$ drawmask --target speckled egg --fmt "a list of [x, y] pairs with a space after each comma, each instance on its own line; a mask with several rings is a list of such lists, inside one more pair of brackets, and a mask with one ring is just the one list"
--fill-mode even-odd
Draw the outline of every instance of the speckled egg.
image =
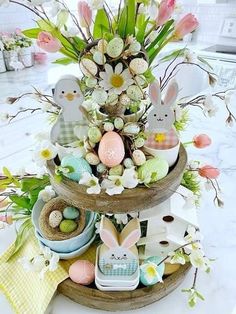
[[124, 43], [122, 39], [120, 38], [114, 38], [108, 43], [107, 48], [107, 54], [112, 58], [116, 58], [120, 56], [122, 52], [124, 47]]
[[91, 127], [90, 129], [89, 127], [88, 134], [89, 140], [94, 143], [96, 143], [100, 142], [101, 138], [102, 138], [102, 134], [99, 128], [97, 127]]
[[60, 224], [63, 218], [62, 213], [60, 211], [56, 210], [55, 210], [51, 212], [49, 216], [49, 225], [53, 228], [57, 228]]
[[71, 179], [71, 180], [79, 182], [83, 173], [86, 172], [92, 173], [92, 170], [90, 166], [87, 161], [83, 158], [79, 158], [75, 156], [71, 155], [67, 155], [62, 159], [61, 164], [62, 167], [67, 167], [69, 168], [71, 172], [69, 173], [64, 174], [67, 178]]
[[104, 65], [106, 63], [106, 59], [105, 55], [101, 52], [100, 51], [96, 51], [93, 55], [93, 60], [99, 65]]
[[130, 158], [125, 158], [123, 162], [123, 163], [126, 169], [127, 168], [128, 169], [133, 167], [134, 165], [134, 163], [132, 159]]
[[98, 70], [97, 65], [91, 60], [87, 58], [83, 58], [80, 63], [80, 68], [84, 75], [88, 77], [92, 77], [96, 75]]
[[137, 86], [136, 85], [132, 85], [130, 86], [129, 86], [127, 90], [127, 94], [129, 98], [135, 101], [138, 101], [142, 99], [143, 97], [143, 93], [141, 89]]
[[107, 47], [108, 43], [105, 39], [101, 39], [100, 41], [99, 39], [98, 46], [98, 51], [103, 52], [101, 53], [106, 53], [107, 51]]
[[72, 281], [78, 284], [85, 285], [89, 285], [94, 281], [95, 277], [95, 269], [94, 265], [90, 262], [86, 260], [78, 260], [70, 266], [69, 271], [69, 276]]
[[85, 158], [87, 162], [91, 165], [94, 165], [95, 166], [99, 164], [100, 163], [100, 159], [99, 158], [95, 153], [90, 152], [88, 153], [87, 153]]
[[151, 180], [147, 183], [153, 183], [165, 177], [168, 173], [169, 167], [168, 162], [164, 159], [157, 157], [156, 158], [150, 159], [145, 162], [138, 170], [138, 177], [141, 181], [145, 181], [145, 179], [149, 177], [150, 179]]
[[110, 122], [105, 122], [104, 125], [104, 130], [107, 132], [115, 130], [114, 129], [114, 124]]
[[130, 68], [133, 73], [138, 74], [142, 74], [146, 72], [148, 68], [148, 64], [147, 61], [141, 58], [137, 58], [133, 59], [130, 63]]
[[133, 123], [131, 122], [126, 124], [125, 123], [124, 130], [123, 128], [124, 133], [134, 135], [138, 134], [140, 132], [140, 128], [137, 123]]
[[140, 166], [143, 165], [146, 161], [146, 157], [144, 153], [140, 150], [135, 150], [132, 155], [134, 163], [136, 166]]
[[155, 284], [161, 281], [163, 276], [165, 267], [164, 263], [161, 263], [158, 267], [158, 263], [163, 259], [155, 256], [147, 259], [146, 259], [140, 267], [140, 280], [142, 284], [146, 286], [150, 286]]
[[114, 167], [112, 167], [109, 171], [109, 175], [112, 176], [121, 176], [123, 173], [124, 169], [123, 165], [118, 165]]
[[116, 129], [121, 130], [123, 128], [124, 124], [124, 122], [122, 118], [118, 117], [114, 120], [114, 125]]
[[63, 217], [66, 219], [73, 220], [79, 218], [80, 213], [78, 209], [73, 207], [66, 207], [63, 211]]
[[99, 144], [98, 153], [100, 159], [104, 165], [111, 168], [116, 166], [120, 164], [122, 161], [125, 155], [125, 150], [123, 141], [119, 134], [113, 131], [109, 132], [107, 132], [102, 138]]
[[76, 222], [73, 220], [66, 219], [61, 222], [59, 227], [61, 232], [66, 233], [70, 233], [76, 230], [77, 226], [78, 226]]

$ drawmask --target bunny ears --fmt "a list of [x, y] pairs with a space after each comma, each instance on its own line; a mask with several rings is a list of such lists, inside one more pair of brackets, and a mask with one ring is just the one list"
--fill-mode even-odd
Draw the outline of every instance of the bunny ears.
[[[164, 105], [169, 106], [169, 107], [173, 105], [174, 104], [176, 100], [178, 95], [179, 89], [177, 82], [174, 80], [172, 80], [168, 87], [166, 94], [164, 98]], [[156, 106], [162, 105], [161, 104], [161, 92], [160, 85], [157, 79], [154, 82], [150, 84], [149, 91], [149, 96], [153, 105]]]
[[129, 248], [135, 245], [138, 241], [141, 235], [140, 224], [138, 219], [136, 218], [131, 220], [125, 227], [122, 231], [121, 234], [118, 233], [114, 225], [109, 219], [104, 216], [103, 215], [101, 222], [100, 232], [100, 236], [103, 242], [110, 248], [114, 248], [120, 246], [124, 248]]

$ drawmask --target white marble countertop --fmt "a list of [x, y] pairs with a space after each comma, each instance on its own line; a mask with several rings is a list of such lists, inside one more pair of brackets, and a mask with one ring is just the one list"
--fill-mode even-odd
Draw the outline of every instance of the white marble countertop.
[[[223, 191], [225, 205], [224, 209], [215, 208], [212, 202], [212, 193], [204, 194], [204, 199], [199, 209], [199, 216], [201, 229], [204, 236], [203, 244], [208, 257], [216, 259], [210, 274], [201, 273], [198, 280], [197, 287], [203, 294], [206, 300], [198, 304], [195, 309], [190, 310], [186, 304], [186, 296], [181, 293], [181, 288], [191, 287], [193, 274], [189, 274], [183, 284], [171, 294], [162, 300], [143, 309], [130, 312], [136, 314], [146, 313], [177, 314], [185, 314], [189, 313], [200, 314], [236, 314], [236, 273], [235, 269], [236, 253], [236, 214], [235, 210], [236, 198], [236, 148], [235, 144], [236, 138], [236, 128], [226, 128], [222, 116], [227, 115], [221, 104], [221, 109], [215, 119], [205, 119], [198, 111], [193, 115], [189, 130], [185, 135], [186, 140], [191, 139], [193, 135], [200, 133], [206, 133], [213, 138], [213, 145], [205, 150], [189, 149], [190, 159], [200, 159], [207, 163], [211, 163], [220, 168], [222, 173], [220, 181]], [[33, 144], [31, 135], [44, 128], [46, 124], [44, 116], [39, 114], [37, 118], [30, 116], [22, 116], [12, 124], [0, 126], [0, 168], [4, 165], [12, 169], [16, 169], [31, 162], [30, 150]], [[5, 97], [29, 90], [32, 84], [43, 90], [49, 89], [48, 82], [47, 67], [37, 67], [17, 73], [0, 74], [0, 81], [1, 91], [0, 110], [4, 112], [7, 108], [2, 103]], [[59, 295], [53, 300], [50, 313], [56, 314], [93, 313], [101, 314], [106, 312], [93, 310], [79, 305]], [[15, 238], [14, 227], [0, 232], [0, 254], [5, 250]], [[13, 313], [4, 296], [0, 294], [0, 313], [9, 314]], [[21, 106], [35, 105], [32, 101], [26, 100], [18, 105]], [[48, 78], [51, 83], [55, 80], [55, 73]], [[232, 110], [236, 112], [235, 101]]]

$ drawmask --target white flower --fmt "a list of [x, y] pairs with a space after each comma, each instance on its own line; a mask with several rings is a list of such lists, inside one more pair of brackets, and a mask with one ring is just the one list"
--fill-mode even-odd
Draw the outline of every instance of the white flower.
[[101, 222], [100, 221], [95, 223], [95, 229], [96, 227], [95, 232], [97, 234], [101, 233], [100, 232]]
[[57, 151], [55, 146], [48, 141], [43, 141], [40, 145], [40, 146], [36, 148], [34, 155], [34, 160], [38, 166], [42, 166], [46, 164], [47, 161], [53, 159], [57, 155]]
[[187, 230], [187, 234], [188, 233], [184, 238], [187, 242], [191, 243], [192, 242], [200, 241], [202, 240], [202, 236], [200, 232], [194, 227], [190, 225]]
[[1, 221], [0, 222], [0, 230], [4, 229], [10, 226], [9, 225], [7, 222]]
[[126, 225], [128, 222], [128, 215], [126, 214], [115, 214], [114, 216], [116, 220], [117, 224], [122, 224]]
[[183, 209], [193, 209], [191, 208], [196, 207], [196, 196], [192, 193], [190, 193], [186, 196], [184, 196], [185, 204], [183, 205]]
[[100, 86], [111, 93], [116, 93], [114, 94], [120, 95], [123, 91], [127, 90], [128, 87], [133, 84], [133, 80], [130, 72], [128, 68], [123, 71], [123, 67], [122, 63], [118, 63], [115, 68], [115, 70], [113, 70], [112, 66], [109, 64], [105, 64], [105, 72], [100, 72], [100, 76], [102, 79], [99, 83]]
[[34, 272], [39, 273], [40, 278], [43, 279], [46, 272], [52, 272], [56, 270], [58, 268], [59, 256], [57, 253], [51, 251], [48, 247], [44, 247], [41, 254], [32, 258], [23, 257], [18, 260], [18, 261], [23, 267], [26, 272]]
[[152, 284], [153, 280], [157, 277], [159, 281], [159, 282], [163, 282], [162, 278], [159, 273], [158, 271], [158, 267], [155, 263], [148, 261], [149, 262], [145, 262], [142, 266], [141, 264], [140, 268], [144, 274], [146, 280], [148, 284]]
[[107, 179], [103, 180], [102, 187], [102, 188], [106, 189], [106, 194], [111, 195], [121, 194], [125, 188], [131, 189], [135, 188], [138, 184], [139, 182], [137, 174], [134, 167], [133, 167], [129, 169], [125, 169], [123, 175], [121, 176], [108, 176], [108, 181]]
[[88, 187], [87, 192], [89, 194], [100, 194], [101, 190], [101, 187], [100, 187], [98, 178], [91, 174], [87, 172], [86, 172], [82, 174], [82, 178], [80, 179], [79, 184], [86, 185]]
[[17, 175], [21, 177], [24, 177], [22, 176], [26, 175], [27, 171], [26, 173], [25, 167], [20, 167], [22, 168], [17, 169], [15, 173], [15, 175]]
[[4, 123], [8, 121], [9, 117], [9, 114], [5, 112], [1, 112], [0, 115], [0, 122]]
[[204, 108], [203, 110], [205, 114], [209, 116], [210, 117], [216, 116], [215, 115], [218, 110], [218, 107], [213, 103], [213, 99], [211, 94], [207, 95], [203, 104]]
[[47, 202], [56, 196], [56, 194], [52, 187], [53, 186], [47, 186], [43, 189], [45, 190], [40, 191], [38, 197], [40, 198], [38, 199], [42, 199], [45, 202]]
[[200, 162], [199, 161], [191, 160], [189, 163], [189, 167], [193, 170], [195, 170], [199, 168]]
[[200, 269], [204, 271], [206, 271], [210, 268], [209, 267], [210, 262], [208, 258], [204, 256], [204, 253], [200, 250], [196, 250], [192, 251], [189, 257], [190, 257], [190, 261], [193, 266]]
[[92, 10], [98, 10], [103, 8], [105, 0], [90, 0], [90, 3]]
[[42, 107], [42, 111], [45, 112], [54, 110], [53, 109], [53, 107], [51, 103], [47, 102], [42, 102], [41, 107]]
[[10, 62], [11, 63], [9, 63], [12, 68], [14, 68], [15, 71], [18, 71], [24, 69], [24, 64], [17, 59], [13, 58]]
[[50, 133], [46, 131], [47, 132], [40, 132], [34, 135], [33, 137], [36, 142], [41, 142], [47, 140], [45, 141], [49, 141], [50, 137]]
[[[62, 28], [61, 33], [66, 37], [76, 37], [74, 36], [78, 35], [79, 31], [77, 28], [73, 27], [69, 28], [67, 30], [63, 29]], [[51, 12], [51, 16], [52, 14], [54, 12]]]
[[198, 63], [198, 61], [197, 54], [194, 52], [188, 49], [187, 49], [184, 54], [184, 56], [185, 60], [183, 61], [190, 63]]
[[171, 252], [167, 255], [171, 257], [170, 262], [172, 264], [179, 264], [183, 265], [187, 262], [186, 261], [184, 257], [183, 251], [181, 250], [176, 252]]
[[10, 3], [10, 1], [8, 0], [0, 0], [0, 8], [2, 6], [3, 7], [7, 7]]

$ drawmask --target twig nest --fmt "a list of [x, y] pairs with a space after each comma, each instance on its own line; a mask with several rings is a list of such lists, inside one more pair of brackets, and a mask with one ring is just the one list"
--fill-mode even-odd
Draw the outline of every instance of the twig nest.
[[88, 134], [89, 140], [94, 143], [96, 143], [100, 142], [101, 138], [102, 138], [102, 134], [99, 128], [97, 127], [91, 127], [90, 129], [89, 127]]
[[95, 269], [94, 265], [90, 262], [86, 260], [78, 260], [70, 266], [69, 271], [69, 276], [72, 281], [78, 284], [85, 285], [89, 285], [94, 281], [95, 277]]
[[98, 69], [97, 65], [91, 60], [87, 58], [83, 58], [80, 63], [80, 68], [84, 75], [88, 77], [92, 77], [96, 76]]
[[124, 43], [122, 39], [117, 37], [117, 38], [112, 39], [108, 44], [107, 47], [107, 54], [112, 58], [116, 58], [120, 56], [124, 48]]
[[100, 163], [100, 159], [99, 158], [95, 153], [90, 152], [88, 153], [87, 153], [85, 158], [87, 162], [91, 165], [94, 165], [95, 166], [99, 164]]
[[140, 150], [135, 150], [132, 155], [134, 163], [137, 166], [141, 166], [146, 162], [146, 158], [144, 153]]
[[113, 131], [104, 134], [99, 144], [98, 153], [100, 159], [103, 164], [110, 168], [114, 167], [120, 164], [122, 161], [125, 155], [125, 150], [123, 141], [119, 134]]
[[147, 61], [141, 58], [137, 58], [133, 59], [130, 63], [130, 68], [133, 73], [137, 74], [141, 74], [145, 73], [148, 69], [148, 65]]
[[97, 46], [98, 50], [99, 51], [104, 54], [107, 52], [107, 47], [108, 43], [105, 39], [101, 39], [101, 41], [100, 39]]
[[[68, 203], [59, 197], [58, 197], [51, 200], [45, 204], [40, 214], [39, 220], [39, 224], [41, 232], [44, 238], [53, 241], [57, 241], [66, 240], [74, 237], [82, 233], [85, 227], [86, 223], [85, 215], [85, 211], [80, 209], [76, 209], [73, 211], [74, 217], [76, 212], [76, 218], [72, 219], [72, 215], [69, 215], [68, 209], [71, 208]], [[67, 218], [59, 222], [59, 217], [61, 220], [62, 217]], [[58, 212], [60, 212], [60, 217], [58, 213]]]
[[93, 60], [99, 65], [104, 65], [106, 63], [106, 59], [105, 55], [101, 52], [100, 51], [96, 51], [93, 55]]

